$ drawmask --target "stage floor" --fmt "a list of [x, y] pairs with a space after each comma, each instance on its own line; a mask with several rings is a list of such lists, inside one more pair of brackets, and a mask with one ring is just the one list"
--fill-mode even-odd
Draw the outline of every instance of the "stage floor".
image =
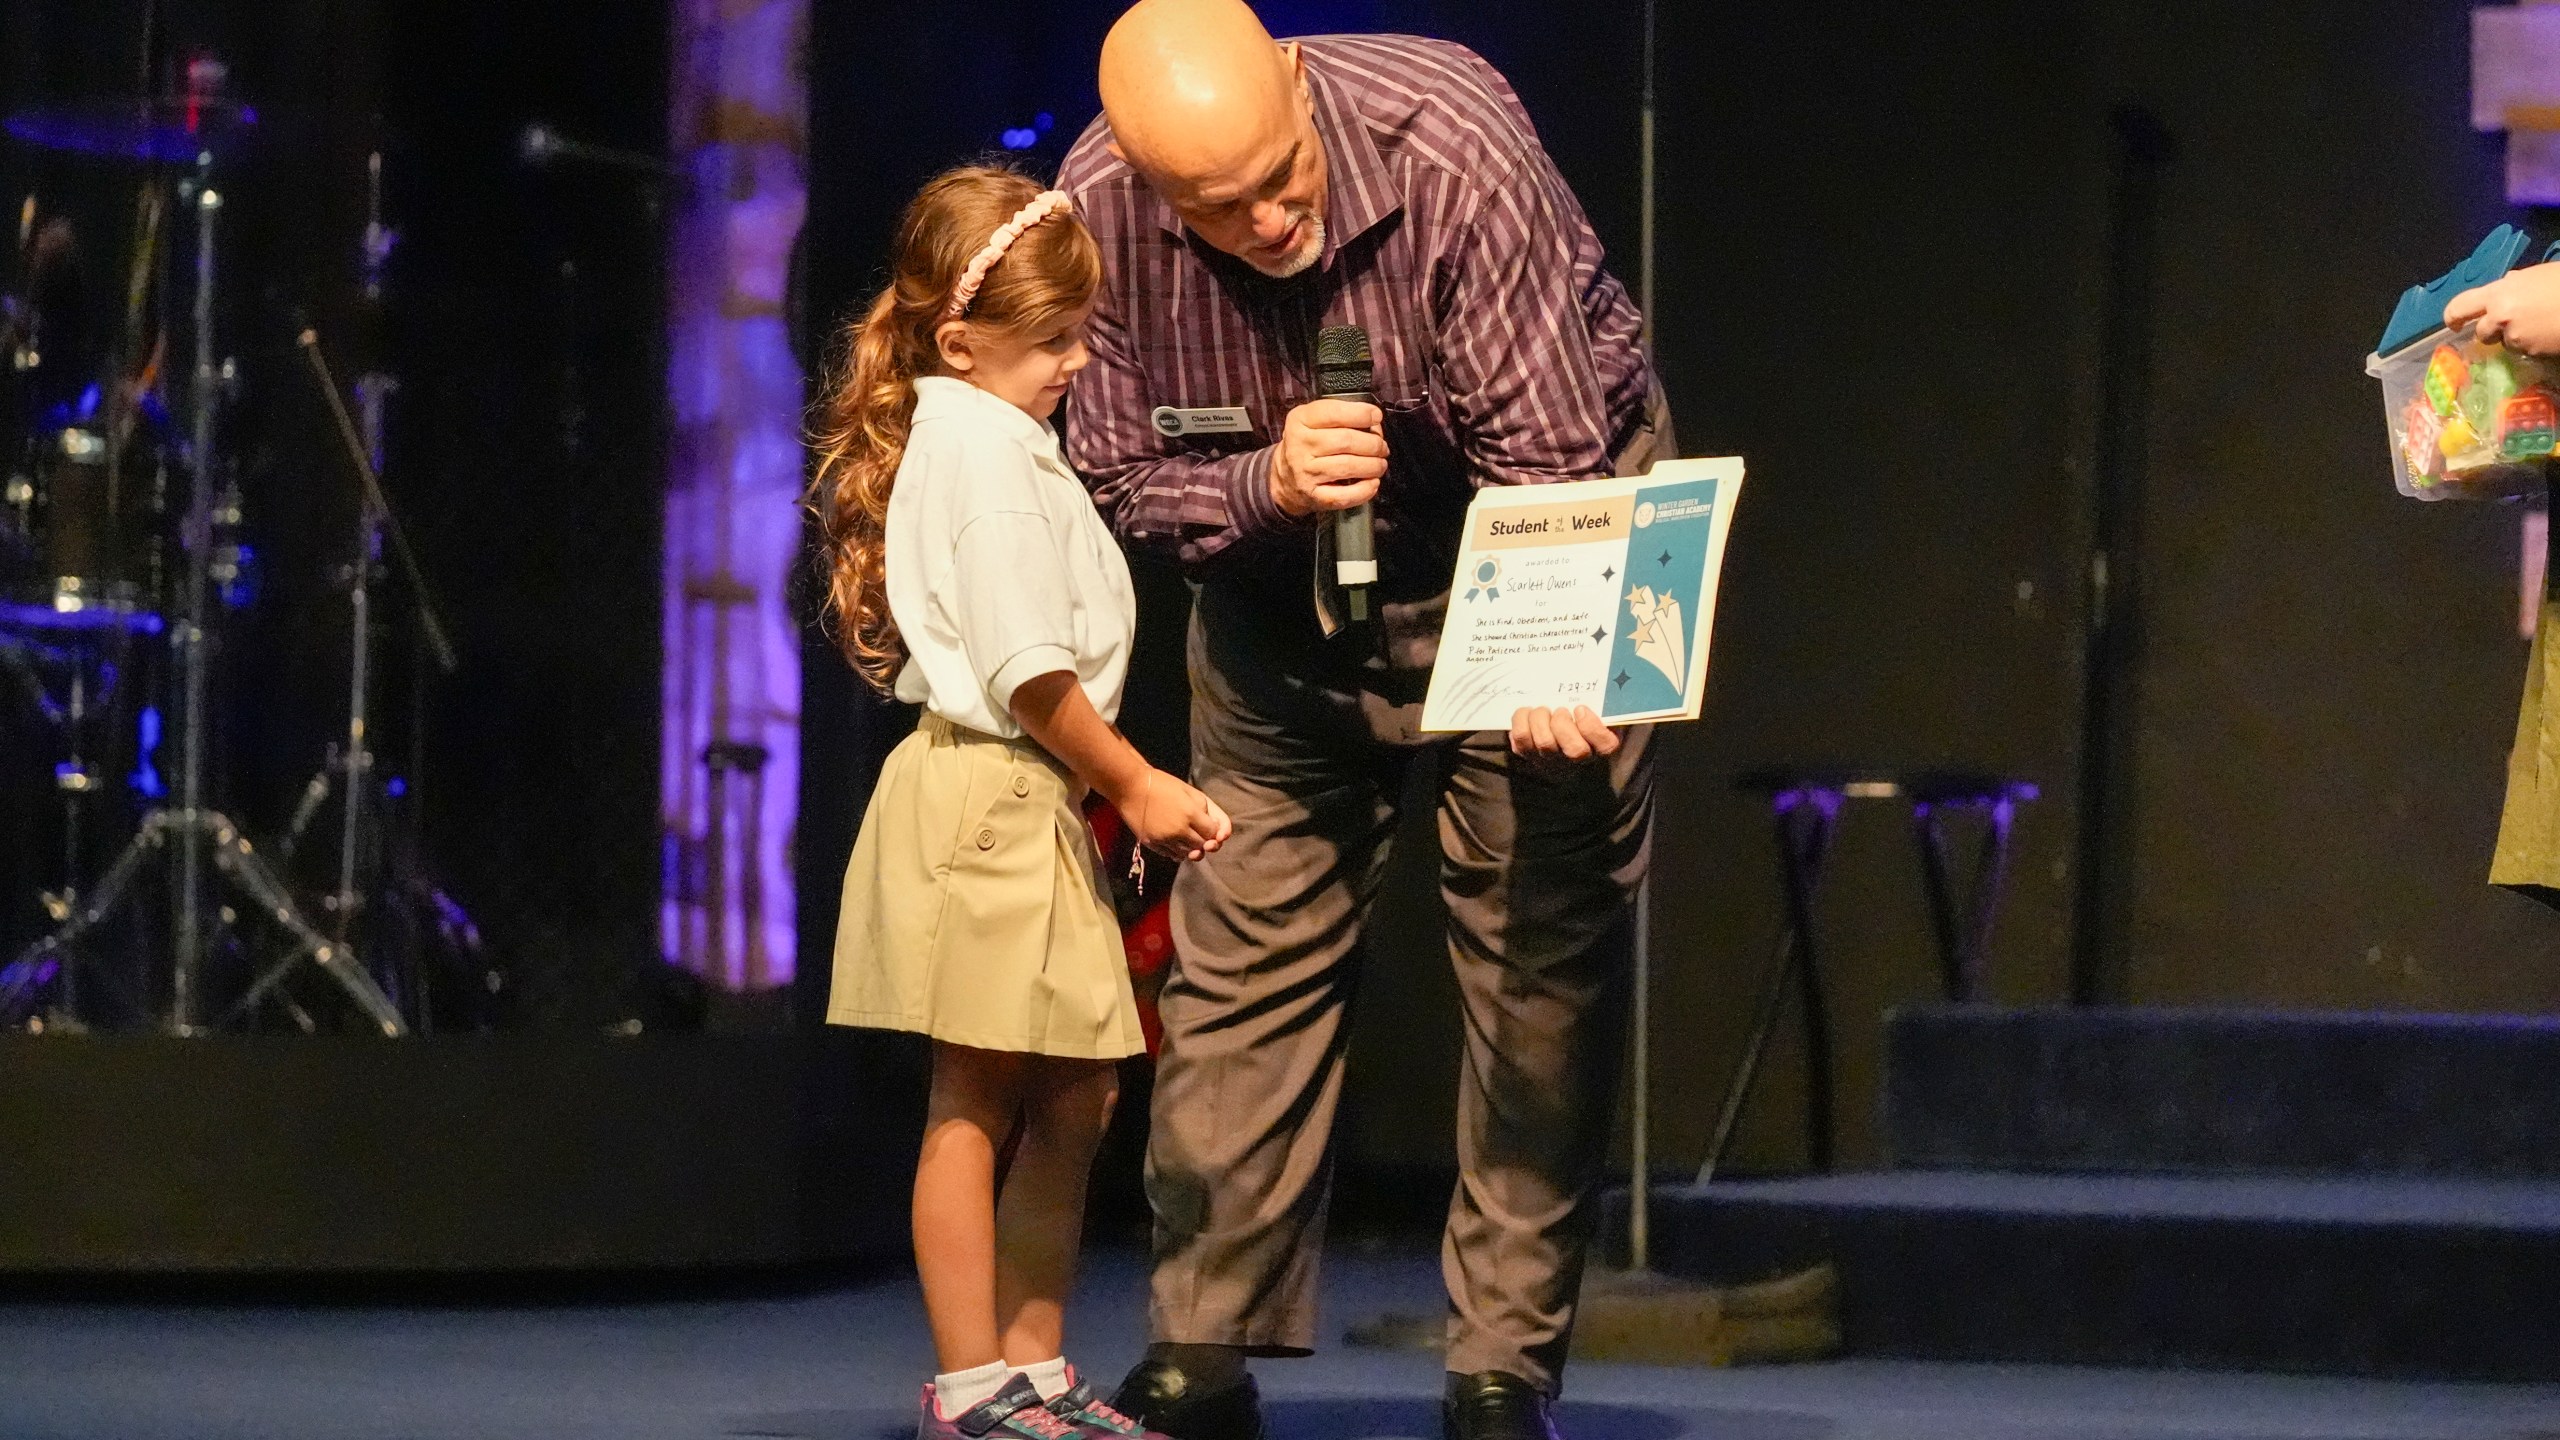
[[[914, 1396], [929, 1359], [916, 1303], [904, 1278], [812, 1295], [632, 1304], [402, 1307], [0, 1303], [0, 1440], [896, 1440], [911, 1432]], [[2427, 1440], [2547, 1440], [2560, 1434], [2560, 1387], [2422, 1385], [2261, 1376], [1852, 1362], [1715, 1372], [1595, 1365], [1577, 1368], [1560, 1418], [1572, 1440]], [[1437, 1357], [1335, 1350], [1317, 1359], [1263, 1364], [1275, 1440], [1435, 1440]], [[1077, 1356], [1112, 1380], [1138, 1349], [1143, 1328], [1137, 1257], [1116, 1251], [1093, 1257], [1078, 1313]], [[1431, 1310], [1438, 1302], [1436, 1262], [1424, 1255], [1337, 1256], [1328, 1270], [1326, 1331], [1383, 1310]]]

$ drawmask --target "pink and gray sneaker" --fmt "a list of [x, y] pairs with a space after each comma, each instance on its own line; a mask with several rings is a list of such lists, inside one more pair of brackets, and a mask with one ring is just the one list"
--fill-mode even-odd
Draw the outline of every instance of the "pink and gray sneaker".
[[943, 1416], [932, 1384], [924, 1386], [917, 1440], [1092, 1440], [1088, 1431], [1044, 1405], [1034, 1384], [1018, 1372], [991, 1398], [951, 1419]]
[[1068, 1369], [1070, 1388], [1046, 1404], [1052, 1415], [1082, 1429], [1097, 1440], [1169, 1440], [1165, 1436], [1147, 1429], [1103, 1400], [1071, 1365]]

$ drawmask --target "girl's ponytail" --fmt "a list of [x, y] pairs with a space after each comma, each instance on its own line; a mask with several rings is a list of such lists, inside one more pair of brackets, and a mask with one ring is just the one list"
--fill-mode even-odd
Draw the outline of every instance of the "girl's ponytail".
[[886, 520], [892, 485], [906, 445], [912, 414], [912, 382], [925, 368], [900, 346], [893, 322], [897, 296], [893, 287], [882, 292], [852, 332], [841, 377], [824, 398], [812, 442], [817, 457], [811, 492], [822, 530], [822, 556], [827, 582], [826, 611], [836, 619], [838, 645], [865, 679], [884, 692], [891, 687], [907, 653], [888, 610], [885, 565]]

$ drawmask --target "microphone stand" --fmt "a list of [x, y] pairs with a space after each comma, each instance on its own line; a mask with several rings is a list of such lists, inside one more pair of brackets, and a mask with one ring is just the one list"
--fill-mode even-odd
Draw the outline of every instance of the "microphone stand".
[[365, 501], [373, 513], [367, 517], [369, 537], [376, 521], [390, 539], [404, 578], [416, 596], [421, 630], [440, 671], [449, 675], [458, 669], [458, 659], [426, 585], [425, 576], [381, 485], [367, 452], [366, 443], [344, 403], [313, 327], [305, 326], [297, 338], [328, 403], [351, 466], [363, 486]]
[[[296, 338], [327, 405], [351, 469], [360, 482], [357, 549], [352, 561], [349, 594], [351, 624], [348, 726], [339, 765], [325, 766], [307, 787], [283, 846], [287, 856], [329, 794], [334, 770], [344, 774], [336, 887], [329, 900], [339, 938], [344, 940], [362, 903], [358, 885], [363, 819], [375, 771], [369, 736], [372, 633], [369, 575], [385, 538], [414, 600], [420, 634], [438, 672], [449, 675], [458, 669], [458, 660], [418, 560], [380, 482], [374, 461], [382, 446], [383, 400], [395, 386], [389, 377], [374, 371], [358, 380], [363, 429], [348, 410], [314, 327], [306, 325]], [[423, 1005], [410, 985], [404, 996], [423, 1025]]]
[[[356, 380], [358, 418], [350, 415], [315, 328], [306, 322], [296, 336], [359, 485], [355, 546], [347, 577], [350, 622], [347, 724], [343, 744], [307, 785], [279, 848], [288, 860], [343, 775], [335, 886], [323, 905], [333, 915], [336, 938], [346, 943], [365, 900], [360, 883], [368, 806], [383, 808], [373, 797], [378, 772], [371, 742], [371, 698], [374, 687], [372, 571], [381, 558], [386, 537], [413, 597], [422, 640], [439, 674], [454, 674], [459, 663], [418, 562], [378, 477], [385, 446], [385, 404], [398, 387], [395, 377], [372, 368]], [[366, 302], [379, 305], [383, 287], [383, 270], [396, 238], [381, 221], [381, 156], [369, 158], [369, 212], [364, 241], [363, 292]], [[377, 944], [367, 945], [413, 1022], [424, 1030], [430, 1022], [418, 987], [414, 950], [405, 965], [386, 958]], [[461, 912], [428, 884], [427, 907], [440, 927], [457, 933], [467, 947], [474, 932], [465, 919], [459, 927], [447, 922]]]

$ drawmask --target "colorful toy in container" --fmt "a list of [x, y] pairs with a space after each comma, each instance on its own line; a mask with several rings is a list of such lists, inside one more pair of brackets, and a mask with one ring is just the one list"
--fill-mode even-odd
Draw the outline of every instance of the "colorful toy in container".
[[2455, 413], [2470, 378], [2470, 367], [2455, 348], [2448, 344], [2438, 344], [2429, 359], [2424, 380], [2424, 392], [2438, 415], [2449, 417]]
[[2411, 401], [2405, 409], [2398, 433], [2402, 448], [2402, 458], [2406, 474], [2419, 478], [2422, 485], [2444, 474], [2444, 455], [2439, 446], [2444, 421], [2424, 398]]
[[2514, 367], [2504, 350], [2492, 350], [2468, 377], [2467, 389], [2462, 394], [2463, 413], [2475, 430], [2485, 433], [2503, 433], [2499, 418], [2505, 406], [2518, 390]]
[[2545, 387], [2537, 386], [2505, 401], [2500, 412], [2497, 444], [2500, 459], [2510, 462], [2542, 459], [2551, 456], [2560, 437], [2560, 405], [2555, 405], [2553, 392]]
[[2459, 465], [2466, 473], [2488, 463], [2489, 449], [2480, 438], [2479, 432], [2466, 415], [2457, 413], [2446, 417], [2439, 432], [2439, 447], [2447, 473]]
[[[2519, 231], [2502, 225], [2459, 267], [2430, 283], [2406, 291], [2366, 370], [2382, 382], [2399, 491], [2417, 499], [2505, 499], [2540, 491], [2560, 440], [2560, 366], [2477, 341], [2469, 330], [2450, 332], [2442, 324], [2443, 305], [2457, 293], [2501, 277], [2521, 258], [2530, 241]], [[2560, 257], [2559, 244], [2545, 258]]]

